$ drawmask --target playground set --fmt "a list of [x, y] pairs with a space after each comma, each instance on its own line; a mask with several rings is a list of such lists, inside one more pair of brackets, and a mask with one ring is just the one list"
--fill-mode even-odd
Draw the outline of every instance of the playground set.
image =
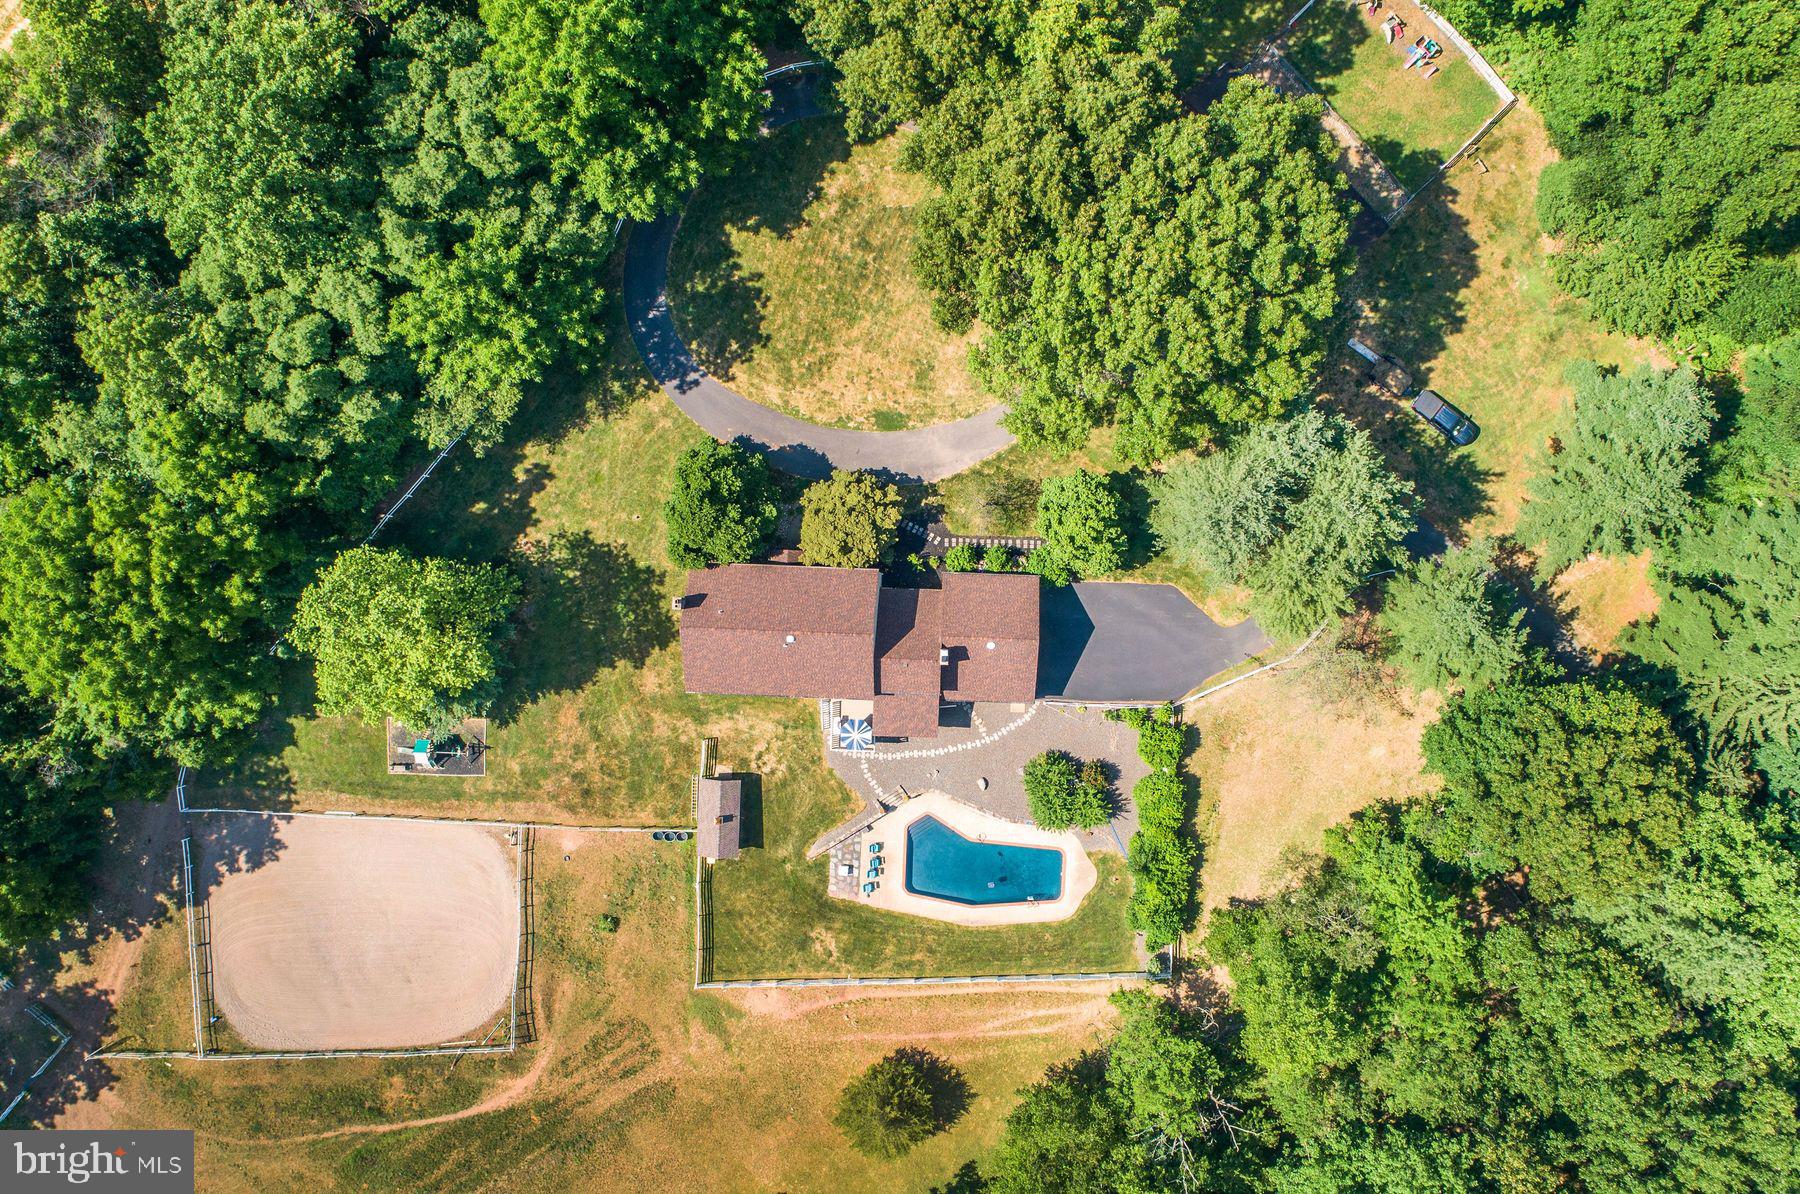
[[[1353, 187], [1390, 224], [1421, 192], [1470, 151], [1516, 101], [1514, 94], [1468, 41], [1438, 13], [1418, 0], [1307, 0], [1269, 44], [1255, 73], [1287, 91], [1288, 75], [1301, 89], [1320, 95], [1326, 102], [1325, 126], [1343, 147], [1345, 168]], [[1415, 91], [1429, 82], [1430, 92]]]

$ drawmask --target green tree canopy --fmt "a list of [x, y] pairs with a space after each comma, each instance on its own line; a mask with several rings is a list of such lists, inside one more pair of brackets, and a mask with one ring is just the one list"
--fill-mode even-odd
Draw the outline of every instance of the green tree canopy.
[[1417, 689], [1450, 685], [1478, 686], [1499, 683], [1515, 677], [1527, 657], [1527, 636], [1521, 625], [1523, 616], [1510, 589], [1496, 579], [1494, 542], [1482, 538], [1437, 559], [1421, 559], [1404, 570], [1388, 584], [1380, 620], [1393, 640], [1392, 659]]
[[1054, 584], [1066, 584], [1071, 578], [1103, 576], [1118, 570], [1125, 561], [1125, 506], [1110, 478], [1084, 469], [1044, 481], [1040, 494], [1036, 529], [1046, 542], [1031, 558], [1031, 567]]
[[499, 113], [513, 133], [533, 143], [550, 162], [557, 181], [571, 182], [605, 211], [645, 221], [673, 208], [682, 196], [755, 134], [765, 101], [761, 93], [763, 59], [752, 40], [753, 22], [749, 10], [736, 0], [558, 0], [483, 0], [479, 8], [492, 40], [486, 53], [496, 72]]
[[1659, 602], [1654, 619], [1629, 631], [1626, 644], [1635, 654], [1676, 673], [1691, 709], [1713, 732], [1754, 751], [1800, 747], [1800, 506], [1788, 500], [1749, 508], [1713, 507], [1703, 523], [1656, 555], [1654, 573]]
[[613, 221], [597, 203], [554, 183], [545, 159], [530, 143], [508, 136], [496, 111], [499, 89], [493, 66], [481, 56], [489, 40], [481, 24], [469, 17], [421, 6], [396, 24], [373, 73], [373, 137], [380, 156], [380, 194], [376, 205], [390, 270], [407, 285], [392, 306], [392, 332], [409, 349], [427, 379], [420, 420], [428, 442], [439, 446], [467, 426], [477, 447], [495, 443], [520, 400], [522, 387], [538, 379], [563, 351], [597, 349], [605, 306], [600, 277], [612, 243]]
[[946, 3], [941, 0], [805, 0], [801, 5], [808, 42], [829, 58], [841, 76], [834, 93], [844, 108], [848, 133], [856, 139], [888, 131], [901, 123], [923, 117], [958, 86], [988, 75], [1010, 59], [1013, 45], [1023, 28], [1027, 7], [1018, 0], [975, 0], [969, 3]]
[[361, 546], [341, 554], [300, 597], [289, 638], [314, 659], [319, 708], [326, 713], [393, 718], [420, 735], [434, 736], [448, 730], [490, 698], [498, 671], [493, 641], [518, 597], [517, 579], [492, 565], [469, 566], [442, 559], [412, 559], [399, 552]]
[[967, 1098], [966, 1084], [957, 1069], [922, 1048], [902, 1048], [878, 1061], [848, 1085], [840, 1096], [833, 1120], [855, 1148], [869, 1156], [891, 1159], [903, 1155], [919, 1142], [948, 1126], [960, 1115]]
[[[1800, 159], [1788, 147], [1786, 121], [1770, 116], [1800, 107], [1800, 31], [1791, 8], [1777, 0], [1724, 5], [1658, 0], [1581, 0], [1570, 23], [1531, 57], [1527, 81], [1563, 159], [1545, 168], [1538, 195], [1544, 229], [1566, 242], [1556, 261], [1556, 277], [1612, 327], [1632, 334], [1668, 336], [1703, 323], [1725, 324], [1736, 339], [1761, 339], [1800, 323], [1800, 272], [1781, 258], [1800, 208]], [[1520, 5], [1535, 14], [1552, 5]]]
[[874, 567], [890, 558], [903, 506], [899, 490], [865, 472], [839, 469], [828, 478], [808, 486], [802, 497], [801, 555], [806, 564], [857, 568]]
[[1800, 335], [1794, 335], [1746, 353], [1740, 398], [1729, 422], [1728, 433], [1711, 443], [1708, 453], [1706, 486], [1709, 493], [1724, 501], [1747, 504], [1775, 498], [1800, 499]]
[[677, 460], [672, 491], [664, 506], [670, 560], [679, 568], [698, 568], [710, 563], [744, 562], [756, 557], [773, 534], [779, 513], [767, 459], [738, 445], [707, 439], [686, 450]]
[[1644, 549], [1658, 535], [1677, 530], [1691, 515], [1695, 506], [1689, 488], [1698, 468], [1697, 451], [1709, 436], [1714, 411], [1694, 374], [1688, 370], [1657, 371], [1645, 366], [1626, 376], [1585, 363], [1570, 367], [1575, 393], [1573, 414], [1566, 421], [1559, 448], [1532, 479], [1517, 535], [1523, 544], [1539, 547], [1539, 572], [1547, 578], [1591, 552], [1628, 555]]
[[1009, 400], [1008, 424], [1025, 442], [1071, 448], [1103, 422], [1119, 427], [1119, 446], [1130, 459], [1154, 460], [1226, 426], [1278, 417], [1305, 393], [1326, 347], [1323, 333], [1349, 268], [1347, 211], [1315, 103], [1290, 100], [1251, 80], [1240, 81], [1204, 116], [1180, 117], [1171, 58], [1180, 44], [1184, 18], [1165, 6], [1128, 5], [1104, 11], [1063, 5], [1033, 11], [1011, 54], [991, 56], [987, 73], [973, 72], [932, 106], [907, 157], [944, 188], [919, 210], [914, 260], [941, 323], [957, 329], [978, 318], [990, 330], [973, 358], [983, 379]]
[[1313, 410], [1286, 422], [1252, 429], [1224, 450], [1175, 466], [1154, 489], [1154, 526], [1169, 552], [1224, 584], [1246, 584], [1253, 592], [1252, 610], [1265, 628], [1279, 635], [1302, 636], [1326, 618], [1349, 611], [1351, 595], [1380, 561], [1389, 557], [1412, 526], [1411, 485], [1392, 475], [1367, 435], [1336, 417]]
[[1322, 855], [1301, 862], [1286, 890], [1216, 916], [1205, 950], [1229, 969], [1250, 1098], [1267, 1100], [1280, 1140], [1275, 1189], [1505, 1191], [1578, 1185], [1598, 1192], [1781, 1189], [1800, 1175], [1800, 1148], [1783, 1126], [1800, 1090], [1790, 1054], [1796, 1026], [1786, 979], [1800, 934], [1800, 883], [1791, 856], [1758, 834], [1742, 808], [1704, 792], [1668, 719], [1622, 688], [1580, 682], [1475, 691], [1453, 701], [1425, 738], [1427, 764], [1444, 778], [1443, 790], [1414, 807], [1375, 807], [1328, 834]]
[[1107, 789], [1102, 777], [1090, 776], [1070, 755], [1060, 751], [1045, 751], [1027, 761], [1024, 768], [1023, 785], [1033, 821], [1044, 829], [1094, 828], [1105, 824], [1111, 819], [1112, 811]]

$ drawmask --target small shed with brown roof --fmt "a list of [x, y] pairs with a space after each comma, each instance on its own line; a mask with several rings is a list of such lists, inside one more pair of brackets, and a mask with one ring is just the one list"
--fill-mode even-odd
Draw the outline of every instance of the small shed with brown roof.
[[709, 861], [729, 860], [739, 857], [741, 844], [742, 808], [742, 780], [738, 778], [699, 777], [696, 782], [696, 837], [699, 856]]

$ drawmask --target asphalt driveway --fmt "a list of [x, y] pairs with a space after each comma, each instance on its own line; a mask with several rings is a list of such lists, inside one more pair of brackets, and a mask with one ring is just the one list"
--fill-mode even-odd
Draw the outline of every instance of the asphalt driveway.
[[[676, 326], [666, 294], [668, 259], [680, 222], [680, 211], [631, 227], [624, 260], [623, 301], [630, 332], [648, 369], [674, 403], [696, 423], [721, 441], [737, 440], [767, 455], [776, 468], [804, 478], [824, 478], [834, 469], [863, 469], [905, 484], [937, 481], [964, 470], [1011, 445], [1014, 437], [1000, 424], [1006, 408], [999, 406], [954, 422], [895, 432], [857, 431], [823, 426], [792, 417], [746, 399], [707, 373], [696, 361]], [[786, 76], [771, 86], [772, 102], [767, 124], [771, 128], [822, 113], [812, 75]]]
[[1043, 591], [1038, 688], [1040, 695], [1091, 701], [1157, 701], [1178, 699], [1208, 679], [1267, 648], [1271, 642], [1251, 618], [1229, 628], [1218, 625], [1173, 585], [1105, 582], [1087, 582]]

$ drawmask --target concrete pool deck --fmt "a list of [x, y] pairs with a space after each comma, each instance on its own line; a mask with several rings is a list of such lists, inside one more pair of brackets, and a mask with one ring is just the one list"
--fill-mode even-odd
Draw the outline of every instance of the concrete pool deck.
[[[1000, 818], [935, 790], [910, 799], [875, 821], [857, 837], [861, 861], [852, 898], [865, 906], [925, 917], [971, 927], [1059, 922], [1073, 916], [1097, 882], [1097, 871], [1076, 834], [1066, 831], [1054, 832]], [[994, 905], [972, 905], [915, 894], [905, 888], [909, 828], [914, 822], [929, 815], [967, 839], [1001, 844], [1058, 850], [1063, 856], [1062, 891], [1056, 900]], [[875, 892], [866, 896], [861, 893], [871, 842], [881, 842], [884, 873]]]

